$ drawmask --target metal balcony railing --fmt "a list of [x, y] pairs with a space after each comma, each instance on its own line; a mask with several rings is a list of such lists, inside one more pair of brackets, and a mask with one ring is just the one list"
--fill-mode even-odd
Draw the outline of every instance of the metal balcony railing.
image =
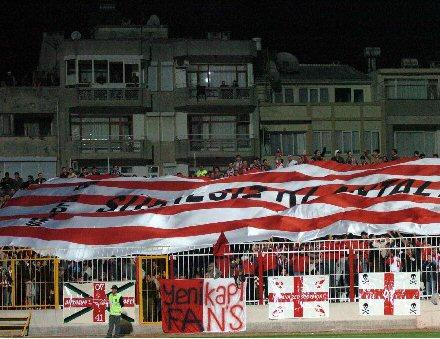
[[223, 87], [212, 87], [199, 86], [195, 87], [189, 87], [189, 94], [190, 98], [195, 98], [203, 100], [204, 99], [220, 99], [224, 100], [233, 99], [249, 99], [251, 95], [251, 90], [247, 87], [228, 87], [230, 86]]
[[212, 135], [192, 134], [188, 136], [189, 140], [190, 151], [214, 151], [231, 152], [247, 150], [251, 150], [251, 140], [249, 135]]
[[140, 96], [140, 88], [133, 88], [111, 89], [101, 89], [83, 88], [79, 88], [78, 91], [78, 99], [82, 101], [116, 101], [129, 100], [127, 101], [135, 100], [139, 100]]
[[134, 140], [132, 136], [127, 135], [123, 136], [112, 136], [108, 138], [99, 138], [89, 139], [83, 138], [79, 140], [73, 140], [74, 146], [76, 150], [82, 153], [141, 153], [145, 148], [144, 140]]

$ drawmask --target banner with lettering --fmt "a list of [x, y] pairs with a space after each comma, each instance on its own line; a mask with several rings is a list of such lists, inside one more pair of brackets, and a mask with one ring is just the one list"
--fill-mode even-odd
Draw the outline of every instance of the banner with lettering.
[[234, 279], [230, 278], [224, 279], [167, 279], [161, 280], [161, 286], [160, 290], [162, 303], [162, 326], [164, 333], [184, 333], [207, 332], [238, 332], [246, 330], [246, 314], [245, 283], [237, 285]]
[[113, 281], [111, 282], [98, 282], [76, 283], [64, 283], [63, 288], [63, 318], [65, 324], [104, 324], [108, 322], [108, 296], [111, 292], [111, 288], [114, 284], [118, 286], [118, 292], [122, 294], [124, 305], [121, 318], [134, 323], [135, 315], [135, 281]]

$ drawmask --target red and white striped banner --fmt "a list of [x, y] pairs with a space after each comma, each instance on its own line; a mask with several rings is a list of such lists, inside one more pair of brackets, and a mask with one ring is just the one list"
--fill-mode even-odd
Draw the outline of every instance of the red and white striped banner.
[[332, 162], [317, 162], [266, 172], [254, 173], [215, 180], [186, 178], [171, 176], [157, 178], [96, 176], [87, 178], [61, 179], [57, 178], [17, 193], [0, 212], [0, 245], [27, 246], [66, 258], [74, 259], [126, 254], [142, 252], [146, 254], [168, 253], [191, 248], [212, 245], [223, 231], [230, 242], [256, 241], [276, 237], [305, 241], [331, 234], [370, 232], [381, 233], [392, 230], [425, 235], [440, 234], [440, 159], [421, 159], [417, 160], [405, 160], [362, 167], [339, 164]]

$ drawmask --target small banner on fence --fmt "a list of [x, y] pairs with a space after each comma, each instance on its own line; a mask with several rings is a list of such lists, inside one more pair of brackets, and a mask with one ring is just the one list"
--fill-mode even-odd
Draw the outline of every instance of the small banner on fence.
[[329, 280], [328, 276], [280, 276], [268, 278], [269, 306], [269, 319], [275, 319], [298, 318], [320, 318], [329, 316]]
[[420, 272], [388, 272], [386, 273], [364, 273], [359, 275], [359, 311], [361, 315], [369, 316], [370, 315], [420, 315]]
[[76, 283], [64, 283], [63, 288], [63, 313], [64, 323], [80, 324], [101, 323], [106, 323], [108, 319], [108, 296], [111, 292], [111, 288], [114, 284], [118, 286], [118, 292], [122, 294], [124, 305], [121, 318], [134, 323], [135, 311], [135, 281], [114, 281], [112, 282], [98, 282]]
[[245, 283], [237, 285], [234, 279], [228, 278], [226, 279], [167, 279], [161, 280], [161, 286], [160, 290], [162, 305], [162, 329], [166, 333], [222, 332], [237, 332], [246, 330], [246, 304]]

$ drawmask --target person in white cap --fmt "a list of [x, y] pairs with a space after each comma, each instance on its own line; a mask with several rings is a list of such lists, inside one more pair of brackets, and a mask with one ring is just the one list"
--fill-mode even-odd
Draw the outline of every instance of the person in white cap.
[[330, 159], [339, 163], [345, 163], [345, 162], [342, 156], [341, 157], [341, 152], [340, 150], [336, 150], [334, 154], [334, 155], [335, 156]]

